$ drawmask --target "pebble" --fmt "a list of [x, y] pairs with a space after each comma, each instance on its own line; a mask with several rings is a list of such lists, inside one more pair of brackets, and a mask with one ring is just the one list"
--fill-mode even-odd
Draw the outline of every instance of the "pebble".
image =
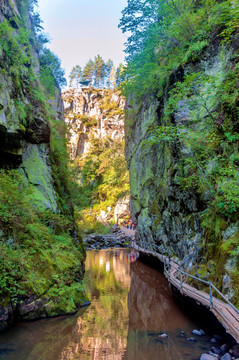
[[221, 355], [221, 353], [219, 349], [215, 347], [212, 347], [211, 350], [212, 352], [218, 355]]
[[202, 336], [204, 334], [200, 331], [202, 330], [198, 330], [194, 329], [196, 330], [192, 330], [192, 334], [199, 336]]
[[211, 343], [217, 343], [217, 340], [214, 338], [212, 338], [211, 341]]
[[183, 338], [185, 336], [185, 332], [184, 331], [180, 331], [180, 334]]
[[188, 341], [191, 342], [196, 342], [197, 341], [194, 337], [190, 337], [185, 339]]
[[161, 338], [167, 338], [168, 337], [167, 333], [163, 333], [158, 336]]

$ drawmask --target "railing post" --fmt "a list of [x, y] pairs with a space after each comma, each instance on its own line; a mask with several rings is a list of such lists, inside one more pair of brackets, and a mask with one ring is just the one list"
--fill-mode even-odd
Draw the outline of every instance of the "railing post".
[[182, 278], [182, 274], [180, 270], [180, 291], [182, 294], [183, 290]]
[[212, 286], [211, 282], [209, 282], [210, 296], [210, 311], [212, 309], [213, 305], [212, 290]]

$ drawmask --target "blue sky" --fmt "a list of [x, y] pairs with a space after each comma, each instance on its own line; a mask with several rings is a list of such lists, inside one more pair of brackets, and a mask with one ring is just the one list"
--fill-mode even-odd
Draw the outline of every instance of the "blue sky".
[[117, 65], [124, 60], [124, 48], [123, 44], [126, 40], [126, 36], [122, 34], [121, 30], [117, 27], [121, 16], [121, 12], [127, 4], [127, 0], [38, 0], [39, 6], [39, 10], [45, 31], [49, 34], [51, 41], [49, 47], [61, 58], [63, 68], [66, 70], [67, 81], [70, 70], [77, 64], [84, 66], [87, 61], [99, 53], [106, 62], [110, 58]]

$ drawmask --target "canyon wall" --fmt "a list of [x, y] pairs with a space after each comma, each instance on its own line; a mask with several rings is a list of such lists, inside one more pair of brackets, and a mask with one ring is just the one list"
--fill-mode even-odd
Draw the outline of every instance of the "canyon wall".
[[238, 104], [238, 98], [235, 93], [238, 89], [237, 54], [239, 44], [238, 35], [234, 35], [231, 45], [222, 44], [218, 38], [209, 44], [193, 62], [188, 61], [171, 74], [160, 95], [150, 95], [139, 101], [135, 101], [133, 96], [127, 100], [126, 133], [126, 154], [130, 173], [131, 209], [134, 221], [137, 225], [136, 242], [142, 246], [158, 245], [160, 251], [171, 255], [187, 270], [207, 280], [212, 280], [233, 302], [238, 304], [238, 279], [237, 275], [238, 253], [239, 215], [236, 197], [236, 189], [238, 189], [238, 114], [235, 109]]
[[32, 1], [0, 0], [0, 169], [0, 250], [2, 255], [0, 261], [0, 330], [4, 330], [17, 319], [30, 319], [74, 312], [84, 299], [80, 282], [83, 276], [85, 254], [81, 240], [78, 236], [74, 224], [67, 170], [67, 154], [65, 141], [63, 104], [58, 82], [54, 76], [54, 71], [59, 71], [55, 55], [45, 48], [39, 39], [39, 25], [35, 16]]
[[124, 116], [123, 111], [125, 107], [125, 99], [116, 92], [108, 90], [88, 88], [83, 88], [79, 89], [72, 89], [65, 91], [63, 91], [62, 98], [64, 102], [65, 114], [65, 120], [69, 133], [69, 152], [73, 160], [79, 155], [87, 153], [90, 147], [90, 143], [92, 139], [103, 139], [107, 137], [123, 141], [124, 137]]

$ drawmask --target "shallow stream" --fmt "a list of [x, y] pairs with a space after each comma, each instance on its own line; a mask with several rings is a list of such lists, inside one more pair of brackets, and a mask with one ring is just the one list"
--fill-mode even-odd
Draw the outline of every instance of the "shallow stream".
[[[186, 337], [191, 337], [192, 329], [200, 329], [199, 325], [181, 310], [172, 294], [167, 281], [162, 274], [139, 260], [137, 252], [130, 249], [109, 249], [111, 250], [87, 251], [85, 282], [91, 299], [91, 306], [81, 309], [75, 315], [26, 323], [19, 323], [0, 336], [0, 360], [63, 360], [68, 359], [79, 360], [118, 360], [122, 359], [126, 360], [188, 360], [199, 359], [202, 352], [208, 351], [211, 347], [209, 334], [206, 328], [202, 329], [208, 334], [197, 338], [195, 342], [186, 341]], [[167, 338], [159, 337], [162, 332], [169, 334]], [[185, 336], [180, 335], [181, 330], [185, 332]]]

